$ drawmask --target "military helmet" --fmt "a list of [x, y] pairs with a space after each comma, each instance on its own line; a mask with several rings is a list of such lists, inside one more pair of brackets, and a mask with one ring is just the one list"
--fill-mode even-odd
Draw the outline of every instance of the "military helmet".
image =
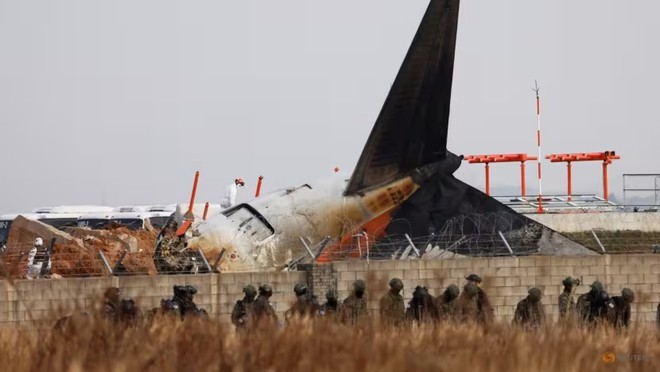
[[268, 295], [272, 295], [272, 291], [273, 293], [271, 286], [267, 284], [261, 284], [259, 287], [259, 294]]
[[173, 292], [175, 296], [179, 296], [185, 292], [185, 286], [178, 285], [174, 285], [173, 288]]
[[249, 297], [253, 297], [256, 296], [257, 292], [256, 288], [253, 285], [249, 284], [243, 288], [243, 293], [245, 293], [245, 295]]
[[460, 291], [459, 287], [455, 284], [450, 284], [445, 291], [448, 295], [451, 298], [455, 298], [459, 296], [460, 292]]
[[297, 283], [294, 287], [294, 293], [298, 296], [300, 296], [306, 293], [308, 289], [307, 285], [304, 283]]
[[428, 289], [425, 287], [424, 287], [417, 285], [413, 293], [413, 298], [422, 299], [428, 296]]
[[364, 280], [358, 279], [360, 280], [356, 280], [353, 284], [354, 289], [363, 291], [366, 290], [366, 284]]
[[125, 298], [127, 299], [122, 299], [120, 302], [120, 307], [122, 311], [125, 311], [130, 312], [134, 310], [136, 306], [135, 307], [135, 303], [134, 299], [130, 298]]
[[534, 287], [528, 290], [529, 295], [528, 296], [528, 297], [532, 302], [536, 302], [540, 301], [542, 296], [542, 292], [539, 288], [535, 287]]
[[117, 287], [110, 287], [106, 289], [104, 293], [104, 297], [106, 300], [119, 301], [121, 292], [119, 288]]
[[479, 275], [473, 273], [469, 275], [464, 278], [469, 281], [473, 281], [477, 283], [481, 283], [482, 281], [482, 280]]
[[337, 291], [333, 289], [330, 289], [326, 292], [325, 297], [326, 295], [326, 300], [330, 301], [331, 300], [337, 300], [338, 297], [337, 292]]
[[197, 290], [195, 286], [191, 285], [187, 285], [186, 287], [185, 285], [185, 291], [188, 293], [193, 295], [197, 293]]
[[603, 284], [599, 281], [594, 281], [590, 286], [592, 289], [599, 292], [604, 290], [604, 288]]
[[572, 276], [567, 276], [562, 282], [563, 285], [566, 286], [572, 286], [579, 285], [579, 280], [576, 279], [571, 277]]
[[391, 288], [396, 290], [400, 290], [403, 289], [404, 286], [402, 280], [398, 278], [392, 278], [389, 282], [390, 289]]
[[623, 288], [622, 293], [622, 297], [630, 302], [632, 302], [634, 299], [634, 293], [631, 289], [627, 288]]
[[479, 290], [477, 286], [473, 283], [469, 283], [465, 285], [463, 291], [471, 298], [478, 294]]

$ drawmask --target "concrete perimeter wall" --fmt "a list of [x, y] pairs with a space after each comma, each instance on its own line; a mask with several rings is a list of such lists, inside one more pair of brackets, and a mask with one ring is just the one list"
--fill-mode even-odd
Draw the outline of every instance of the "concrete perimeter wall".
[[609, 231], [626, 230], [630, 230], [648, 232], [656, 232], [660, 231], [660, 213], [646, 212], [629, 213], [615, 212], [610, 213], [587, 213], [537, 214], [526, 214], [526, 216], [559, 232], [568, 233], [588, 231], [601, 229]]
[[554, 320], [557, 315], [557, 297], [562, 289], [561, 280], [568, 275], [581, 278], [584, 284], [578, 287], [578, 294], [586, 292], [590, 283], [598, 279], [605, 284], [611, 295], [619, 295], [622, 288], [629, 287], [635, 291], [636, 299], [633, 308], [633, 321], [649, 324], [654, 322], [656, 308], [660, 299], [660, 255], [607, 255], [592, 257], [561, 257], [547, 256], [450, 259], [446, 260], [377, 261], [369, 263], [360, 261], [304, 266], [299, 272], [265, 273], [232, 273], [196, 275], [87, 278], [51, 280], [17, 281], [13, 285], [4, 280], [0, 286], [0, 325], [50, 326], [58, 316], [65, 315], [77, 308], [91, 309], [106, 287], [119, 286], [125, 296], [133, 297], [143, 310], [158, 306], [161, 298], [171, 297], [173, 284], [192, 284], [198, 287], [197, 304], [207, 309], [210, 315], [228, 321], [235, 300], [242, 298], [242, 287], [246, 284], [270, 283], [274, 289], [273, 304], [281, 315], [295, 299], [291, 290], [296, 282], [307, 282], [316, 295], [323, 301], [326, 289], [337, 287], [341, 300], [348, 295], [353, 281], [363, 279], [367, 281], [370, 307], [374, 313], [378, 313], [378, 298], [387, 291], [388, 278], [399, 277], [404, 281], [404, 298], [408, 301], [416, 284], [427, 286], [433, 295], [437, 295], [450, 284], [465, 285], [464, 275], [475, 272], [482, 276], [486, 290], [494, 307], [498, 321], [510, 323], [516, 303], [527, 295], [528, 287], [537, 286], [544, 290], [546, 311]]

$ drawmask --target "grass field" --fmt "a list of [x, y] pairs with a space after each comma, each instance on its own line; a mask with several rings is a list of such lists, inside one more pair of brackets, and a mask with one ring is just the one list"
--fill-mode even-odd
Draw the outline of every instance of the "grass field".
[[61, 333], [49, 330], [31, 331], [8, 328], [0, 329], [0, 358], [3, 370], [12, 371], [298, 371], [326, 370], [351, 371], [660, 371], [660, 332], [650, 328], [637, 328], [620, 334], [609, 328], [590, 332], [572, 329], [563, 329], [556, 325], [532, 332], [513, 328], [507, 325], [497, 325], [486, 329], [465, 325], [455, 325], [397, 330], [368, 327], [357, 329], [334, 323], [301, 321], [283, 328], [264, 327], [250, 332], [237, 332], [223, 324], [213, 321], [160, 322], [148, 327], [118, 332], [102, 323], [88, 321], [71, 330]]

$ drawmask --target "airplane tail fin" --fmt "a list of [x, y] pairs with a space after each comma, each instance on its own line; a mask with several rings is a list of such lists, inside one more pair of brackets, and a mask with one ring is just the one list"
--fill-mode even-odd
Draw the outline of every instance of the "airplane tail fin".
[[347, 196], [390, 182], [406, 175], [416, 168], [441, 160], [445, 157], [456, 39], [459, 4], [460, 0], [431, 0], [429, 5], [374, 126], [345, 192]]

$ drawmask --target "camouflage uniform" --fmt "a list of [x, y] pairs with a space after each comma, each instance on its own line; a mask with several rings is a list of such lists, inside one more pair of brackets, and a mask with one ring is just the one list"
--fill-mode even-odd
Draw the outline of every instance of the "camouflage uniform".
[[276, 324], [278, 322], [278, 318], [275, 311], [269, 301], [269, 299], [272, 295], [272, 289], [268, 284], [264, 284], [259, 287], [259, 295], [255, 301], [252, 307], [254, 319], [254, 323], [262, 323], [272, 322]]
[[457, 301], [456, 312], [456, 320], [463, 323], [472, 322], [480, 322], [479, 310], [476, 299], [479, 292], [478, 288], [474, 283], [469, 283], [464, 286], [463, 292], [460, 295]]
[[366, 283], [362, 280], [357, 280], [353, 285], [354, 289], [349, 297], [344, 300], [340, 308], [340, 318], [342, 322], [357, 325], [362, 325], [368, 322], [370, 314], [368, 310], [367, 301], [365, 294], [366, 288]]
[[560, 321], [564, 321], [573, 320], [576, 314], [576, 307], [573, 292], [575, 285], [579, 284], [579, 280], [577, 280], [571, 277], [567, 277], [561, 282], [564, 286], [564, 290], [560, 296], [558, 300], [559, 306], [559, 317]]
[[543, 325], [545, 321], [545, 313], [541, 302], [542, 294], [541, 290], [537, 288], [532, 288], [528, 291], [529, 295], [518, 303], [514, 315], [513, 324], [530, 328], [537, 328]]
[[389, 281], [390, 290], [380, 298], [380, 314], [381, 322], [386, 325], [390, 325], [399, 326], [403, 324], [405, 312], [404, 300], [400, 292], [403, 288], [403, 284], [401, 280], [397, 278], [394, 278]]
[[195, 287], [190, 285], [182, 286], [176, 285], [173, 287], [174, 295], [172, 301], [178, 305], [182, 318], [185, 318], [187, 316], [203, 316], [206, 314], [205, 310], [198, 308], [194, 302], [193, 298], [197, 291]]
[[328, 319], [337, 320], [338, 316], [339, 304], [336, 291], [331, 289], [326, 292], [326, 301], [321, 307], [319, 311], [319, 315]]
[[243, 299], [237, 301], [233, 309], [231, 316], [231, 320], [237, 329], [246, 327], [250, 316], [257, 292], [256, 293], [256, 288], [252, 285], [248, 285], [243, 288], [245, 295]]
[[433, 297], [428, 292], [426, 287], [417, 286], [414, 292], [406, 313], [408, 319], [416, 321], [419, 323], [436, 321], [438, 317], [437, 312], [433, 303]]
[[434, 299], [434, 305], [438, 313], [438, 321], [452, 321], [456, 312], [456, 306], [460, 291], [457, 285], [453, 284], [446, 288], [442, 295], [439, 296]]
[[160, 307], [154, 308], [150, 310], [145, 313], [145, 320], [148, 325], [153, 324], [156, 318], [163, 318], [167, 317], [177, 320], [181, 318], [180, 310], [177, 303], [169, 299], [161, 299]]
[[135, 304], [134, 300], [129, 298], [130, 299], [122, 299], [120, 305], [120, 321], [122, 325], [126, 328], [136, 328], [142, 325], [143, 317], [142, 311]]
[[104, 306], [102, 314], [102, 317], [111, 323], [115, 324], [119, 322], [120, 312], [120, 299], [121, 293], [118, 287], [111, 287], [107, 288], [104, 294]]
[[591, 287], [590, 291], [578, 297], [576, 308], [578, 312], [579, 318], [582, 325], [592, 325], [599, 321], [606, 320], [608, 314], [614, 306], [603, 286], [599, 281], [596, 281], [589, 286]]
[[612, 297], [612, 302], [614, 306], [610, 311], [610, 319], [613, 326], [618, 327], [623, 327], [627, 328], [630, 326], [631, 314], [631, 304], [634, 300], [634, 292], [627, 288], [623, 288], [621, 296], [616, 296]]
[[287, 321], [293, 317], [306, 317], [304, 316], [314, 317], [318, 315], [319, 309], [320, 307], [313, 297], [309, 297], [307, 284], [299, 283], [294, 286], [294, 292], [296, 295], [297, 299], [293, 306], [285, 312], [285, 319]]
[[477, 306], [478, 312], [478, 321], [482, 324], [491, 324], [494, 319], [494, 309], [490, 303], [487, 295], [484, 290], [480, 286], [483, 280], [476, 274], [470, 274], [464, 278], [470, 283], [474, 284], [477, 288], [478, 292], [475, 297], [475, 301]]

